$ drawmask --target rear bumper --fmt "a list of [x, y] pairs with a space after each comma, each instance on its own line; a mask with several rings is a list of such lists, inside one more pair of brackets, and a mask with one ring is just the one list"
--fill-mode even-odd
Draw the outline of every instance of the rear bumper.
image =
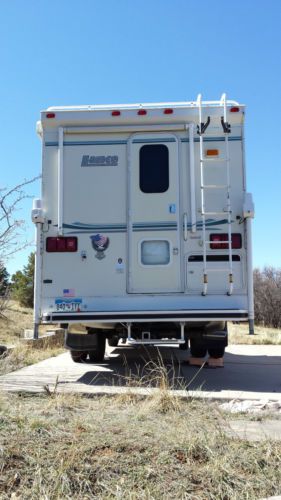
[[78, 312], [72, 313], [56, 312], [43, 315], [42, 319], [42, 323], [46, 324], [51, 323], [83, 323], [87, 322], [100, 323], [109, 323], [152, 322], [163, 322], [167, 321], [182, 322], [217, 321], [248, 321], [248, 311], [239, 309], [223, 309], [219, 310], [209, 309], [203, 310], [154, 311], [95, 311], [84, 313]]

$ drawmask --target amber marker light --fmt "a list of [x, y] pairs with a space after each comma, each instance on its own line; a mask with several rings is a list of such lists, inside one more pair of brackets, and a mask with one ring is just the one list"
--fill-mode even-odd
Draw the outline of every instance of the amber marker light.
[[207, 154], [205, 155], [209, 157], [218, 156], [219, 154], [219, 150], [217, 149], [207, 149], [205, 154]]

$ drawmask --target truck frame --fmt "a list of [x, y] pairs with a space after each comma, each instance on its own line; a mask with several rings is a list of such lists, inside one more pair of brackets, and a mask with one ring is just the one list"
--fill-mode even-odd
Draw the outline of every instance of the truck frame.
[[196, 101], [118, 105], [103, 105], [52, 107], [42, 111], [37, 131], [42, 140], [42, 196], [33, 202], [32, 219], [36, 227], [34, 336], [38, 337], [39, 324], [59, 323], [66, 331], [66, 343], [75, 362], [81, 362], [89, 356], [93, 362], [101, 362], [104, 356], [106, 338], [113, 347], [121, 339], [133, 345], [170, 343], [186, 349], [190, 343], [191, 354], [199, 358], [208, 352], [215, 357], [222, 356], [227, 342], [227, 321], [248, 321], [251, 334], [254, 327], [251, 221], [255, 214], [252, 196], [246, 190], [244, 142], [244, 122], [245, 106], [226, 98], [224, 93], [219, 101], [203, 101], [200, 94]]

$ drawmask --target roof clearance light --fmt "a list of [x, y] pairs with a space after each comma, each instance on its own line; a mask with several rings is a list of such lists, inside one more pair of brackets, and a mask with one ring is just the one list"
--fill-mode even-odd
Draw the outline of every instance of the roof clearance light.
[[51, 112], [52, 113], [47, 113], [46, 116], [47, 119], [50, 119], [55, 118], [56, 114], [55, 116], [55, 113]]
[[118, 110], [113, 110], [115, 111], [112, 111], [111, 115], [114, 116], [120, 116], [121, 114], [122, 113]]
[[239, 107], [231, 107], [230, 110], [230, 112], [234, 113], [235, 112], [239, 112], [240, 111]]
[[137, 114], [140, 115], [146, 115], [147, 113], [147, 111], [143, 109], [139, 109], [141, 110], [138, 110]]
[[173, 112], [173, 109], [169, 108], [165, 108], [167, 109], [164, 109], [164, 114], [173, 114], [174, 110]]
[[219, 150], [217, 149], [207, 149], [206, 152], [206, 156], [218, 156], [219, 154]]

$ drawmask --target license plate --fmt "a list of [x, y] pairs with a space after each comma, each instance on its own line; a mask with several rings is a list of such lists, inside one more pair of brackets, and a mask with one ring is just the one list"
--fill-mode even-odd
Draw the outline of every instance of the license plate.
[[78, 312], [81, 310], [81, 306], [82, 300], [80, 299], [74, 299], [70, 300], [62, 299], [57, 299], [55, 303], [56, 307], [56, 311], [61, 312]]

